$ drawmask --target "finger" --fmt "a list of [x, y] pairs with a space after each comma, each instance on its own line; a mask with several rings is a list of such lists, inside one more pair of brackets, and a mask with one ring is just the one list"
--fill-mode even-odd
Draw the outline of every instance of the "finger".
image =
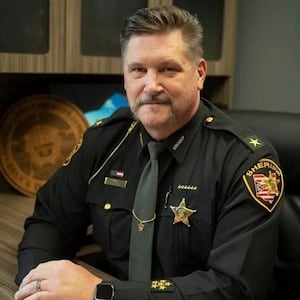
[[32, 269], [23, 279], [19, 287], [20, 289], [22, 288], [32, 281], [32, 278], [35, 271], [35, 269]]
[[45, 264], [47, 266], [48, 263], [41, 263], [35, 268], [30, 271], [23, 279], [20, 285], [20, 288], [28, 284], [33, 281], [45, 279], [44, 270], [48, 268], [45, 268]]
[[41, 285], [41, 281], [40, 280], [36, 280], [38, 281], [35, 281], [35, 290], [36, 292], [40, 292], [42, 289]]
[[24, 299], [36, 293], [37, 291], [37, 285], [35, 281], [33, 281], [28, 284], [24, 285], [21, 287], [19, 289], [15, 294], [15, 299], [18, 300]]
[[18, 290], [15, 294], [15, 300], [21, 300], [25, 299], [27, 300], [34, 299], [46, 299], [50, 296], [48, 289], [48, 281], [46, 280], [39, 280], [35, 281], [32, 281]]

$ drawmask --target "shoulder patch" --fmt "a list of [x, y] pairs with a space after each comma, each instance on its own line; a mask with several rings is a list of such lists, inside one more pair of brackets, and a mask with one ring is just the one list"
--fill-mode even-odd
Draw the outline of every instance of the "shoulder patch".
[[270, 212], [272, 212], [279, 202], [283, 194], [284, 188], [283, 175], [281, 170], [277, 164], [273, 160], [264, 158], [260, 160], [247, 171], [243, 176], [243, 180], [251, 196], [255, 201], [266, 209]]

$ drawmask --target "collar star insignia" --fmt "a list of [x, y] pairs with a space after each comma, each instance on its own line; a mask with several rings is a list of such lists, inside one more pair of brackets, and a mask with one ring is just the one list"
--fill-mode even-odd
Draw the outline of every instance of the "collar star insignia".
[[189, 217], [194, 213], [197, 211], [186, 207], [185, 198], [182, 198], [182, 199], [180, 203], [178, 207], [170, 205], [170, 207], [172, 211], [174, 214], [174, 219], [173, 224], [175, 224], [181, 222], [185, 224], [186, 226], [190, 227], [189, 221]]

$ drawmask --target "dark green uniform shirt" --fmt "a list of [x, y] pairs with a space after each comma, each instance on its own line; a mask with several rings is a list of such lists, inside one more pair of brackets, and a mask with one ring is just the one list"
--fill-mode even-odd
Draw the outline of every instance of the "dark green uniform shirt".
[[[202, 100], [198, 112], [188, 124], [165, 140], [166, 149], [160, 156], [160, 169], [153, 252], [152, 282], [142, 283], [127, 281], [131, 221], [136, 188], [143, 168], [149, 158], [146, 145], [151, 138], [140, 123], [134, 121], [128, 108], [117, 111], [112, 117], [97, 123], [86, 131], [82, 142], [65, 163], [38, 192], [35, 210], [32, 216], [26, 220], [24, 236], [20, 244], [18, 254], [19, 270], [16, 280], [18, 284], [29, 270], [42, 261], [63, 258], [72, 258], [80, 247], [89, 225], [93, 225], [94, 238], [101, 247], [107, 262], [105, 269], [111, 271], [119, 280], [114, 281], [116, 300], [149, 299], [238, 299], [263, 299], [269, 286], [276, 249], [280, 204], [283, 188], [282, 176], [276, 152], [267, 141], [231, 119], [208, 101]], [[192, 212], [189, 217], [179, 218], [180, 207], [183, 212]]]

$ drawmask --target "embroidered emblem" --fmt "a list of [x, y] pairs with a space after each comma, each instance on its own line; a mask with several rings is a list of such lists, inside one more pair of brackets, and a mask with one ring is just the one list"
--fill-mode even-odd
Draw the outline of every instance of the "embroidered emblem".
[[182, 198], [181, 202], [180, 203], [178, 207], [170, 205], [170, 207], [175, 216], [174, 217], [173, 225], [174, 224], [181, 222], [190, 227], [189, 221], [189, 217], [196, 212], [198, 211], [186, 207], [185, 198]]
[[253, 199], [270, 212], [274, 211], [273, 210], [279, 202], [282, 196], [284, 188], [284, 185], [282, 172], [275, 162], [269, 159], [262, 159], [250, 169], [243, 176], [243, 180], [249, 192]]
[[154, 292], [169, 292], [174, 290], [174, 287], [171, 281], [167, 280], [155, 280], [151, 282], [151, 291]]
[[63, 166], [67, 166], [70, 162], [74, 154], [78, 151], [81, 146], [83, 141], [81, 140], [83, 139], [80, 139], [76, 146], [73, 149], [69, 155], [66, 160], [62, 165]]
[[263, 147], [265, 145], [263, 141], [258, 138], [258, 137], [254, 135], [255, 136], [250, 136], [246, 138], [245, 137], [245, 142], [253, 149], [257, 149]]

